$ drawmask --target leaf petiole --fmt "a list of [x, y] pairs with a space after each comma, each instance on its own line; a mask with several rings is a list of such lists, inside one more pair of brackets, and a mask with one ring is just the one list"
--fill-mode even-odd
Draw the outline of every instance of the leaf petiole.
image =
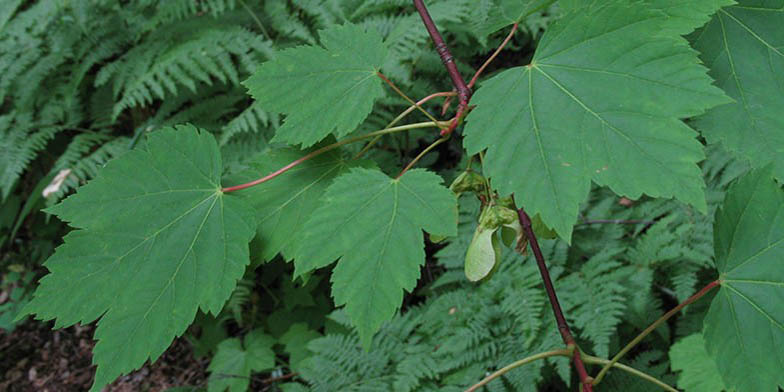
[[435, 122], [422, 122], [384, 129], [376, 131], [350, 138], [325, 146], [314, 151], [265, 176], [253, 181], [243, 184], [222, 188], [222, 192], [226, 193], [244, 189], [266, 182], [280, 175], [302, 163], [314, 157], [344, 145], [370, 138], [383, 135], [388, 134], [415, 129], [431, 127], [441, 127], [449, 122], [443, 121]]
[[598, 385], [611, 367], [618, 362], [618, 360], [635, 346], [643, 339], [657, 328], [661, 324], [679, 312], [684, 307], [694, 302], [706, 294], [712, 289], [722, 283], [718, 280], [715, 280], [707, 285], [699, 291], [674, 308], [669, 311], [655, 321], [630, 342], [614, 356], [611, 360], [607, 362], [594, 379], [593, 385]]
[[[437, 97], [449, 97], [457, 95], [455, 92], [438, 92], [430, 95], [420, 100], [414, 105], [411, 106], [401, 113], [386, 126], [385, 129], [391, 127], [396, 124], [418, 107], [415, 105], [421, 105], [430, 100]], [[371, 146], [377, 142], [383, 135], [378, 135], [373, 139], [359, 152], [352, 159], [357, 159], [369, 150]]]

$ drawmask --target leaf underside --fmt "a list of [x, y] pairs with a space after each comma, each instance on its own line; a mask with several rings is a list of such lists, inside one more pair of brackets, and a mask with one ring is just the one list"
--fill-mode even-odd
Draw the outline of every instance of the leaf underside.
[[354, 168], [347, 173], [335, 179], [322, 198], [323, 205], [315, 211], [303, 230], [303, 237], [295, 259], [296, 276], [326, 266], [340, 258], [332, 274], [332, 293], [337, 306], [346, 305], [345, 310], [358, 330], [363, 343], [367, 348], [373, 334], [383, 322], [389, 320], [401, 305], [404, 290], [410, 291], [415, 287], [420, 267], [425, 261], [422, 230], [435, 234], [450, 236], [456, 235], [457, 211], [455, 196], [442, 185], [440, 177], [424, 170], [410, 170], [396, 180], [375, 169]]
[[279, 51], [274, 59], [263, 64], [253, 76], [243, 83], [252, 95], [265, 110], [281, 112], [287, 115], [284, 124], [277, 130], [274, 141], [311, 146], [332, 133], [338, 137], [351, 133], [372, 110], [374, 101], [384, 95], [380, 79], [375, 75], [386, 59], [387, 51], [379, 34], [372, 30], [366, 32], [359, 26], [348, 24], [341, 26], [335, 26], [320, 32], [322, 46], [304, 46]]
[[701, 58], [710, 69], [710, 74], [727, 94], [736, 101], [732, 104], [715, 108], [696, 119], [695, 124], [710, 142], [721, 142], [729, 150], [742, 159], [747, 160], [756, 168], [772, 163], [774, 167], [774, 174], [778, 180], [784, 180], [784, 117], [781, 112], [784, 107], [784, 17], [784, 1], [769, 2], [753, 1], [740, 1], [738, 5], [721, 9], [696, 37], [694, 46], [701, 54]]
[[211, 135], [192, 126], [181, 126], [152, 133], [145, 144], [108, 163], [95, 180], [80, 188], [77, 193], [48, 210], [78, 229], [68, 234], [61, 245], [45, 264], [50, 273], [42, 279], [33, 299], [25, 310], [43, 320], [56, 319], [55, 327], [63, 327], [79, 322], [85, 324], [100, 318], [95, 334], [94, 362], [98, 366], [92, 390], [97, 391], [120, 375], [140, 367], [148, 358], [154, 360], [168, 347], [174, 337], [181, 335], [194, 319], [197, 309], [218, 314], [249, 261], [248, 244], [254, 233], [253, 213], [249, 207], [235, 196], [222, 194], [219, 180], [223, 169], [217, 144]]
[[775, 391], [784, 384], [784, 285], [784, 192], [773, 180], [771, 166], [748, 173], [729, 189], [722, 208], [717, 212], [714, 233], [715, 241], [716, 266], [720, 274], [721, 288], [711, 304], [704, 321], [704, 336], [707, 350], [714, 358], [726, 386], [742, 392]]
[[706, 109], [730, 101], [711, 81], [695, 54], [681, 37], [663, 32], [669, 20], [662, 12], [644, 10], [624, 2], [614, 1], [579, 9], [566, 15], [546, 30], [530, 65], [506, 70], [484, 83], [472, 100], [477, 106], [470, 116], [465, 131], [464, 145], [471, 155], [487, 148], [485, 168], [492, 178], [494, 187], [502, 194], [512, 194], [532, 215], [537, 214], [564, 239], [570, 239], [580, 203], [586, 198], [591, 182], [610, 187], [616, 193], [635, 199], [644, 193], [656, 197], [675, 197], [706, 211], [701, 173], [696, 163], [703, 159], [703, 149], [694, 132], [679, 119], [703, 113]]

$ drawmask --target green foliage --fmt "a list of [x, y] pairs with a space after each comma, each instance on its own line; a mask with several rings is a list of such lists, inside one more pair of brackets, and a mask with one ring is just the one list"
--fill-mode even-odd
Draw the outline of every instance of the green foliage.
[[[530, 65], [505, 71], [484, 83], [472, 100], [478, 105], [469, 119], [464, 144], [470, 154], [487, 148], [486, 169], [501, 195], [513, 193], [529, 213], [537, 214], [563, 238], [570, 239], [579, 206], [588, 193], [591, 181], [609, 187], [617, 193], [635, 199], [643, 193], [657, 197], [674, 197], [706, 210], [698, 163], [703, 157], [702, 147], [695, 138], [694, 132], [678, 119], [700, 114], [708, 108], [728, 101], [720, 90], [714, 87], [683, 38], [658, 33], [667, 20], [657, 13], [648, 12], [614, 1], [567, 14], [546, 31]], [[488, 128], [484, 125], [492, 122], [496, 127]], [[609, 22], [596, 24], [597, 19]], [[497, 140], [511, 141], [499, 144]]]
[[275, 355], [271, 348], [276, 341], [271, 337], [258, 330], [253, 330], [242, 339], [234, 338], [226, 339], [218, 345], [217, 351], [210, 363], [208, 370], [210, 374], [208, 386], [208, 392], [242, 392], [246, 391], [250, 382], [249, 377], [252, 371], [259, 371], [271, 368], [275, 365]]
[[326, 190], [320, 207], [314, 212], [306, 224], [295, 258], [296, 276], [328, 265], [340, 257], [332, 277], [332, 292], [336, 305], [346, 305], [346, 312], [359, 330], [363, 344], [368, 345], [373, 334], [383, 322], [391, 318], [400, 305], [405, 290], [410, 292], [415, 287], [419, 274], [419, 267], [426, 261], [419, 230], [447, 236], [456, 234], [457, 211], [454, 197], [448, 189], [442, 186], [440, 176], [419, 169], [411, 170], [398, 179], [392, 179], [377, 169], [354, 168], [334, 181]]
[[784, 337], [784, 325], [781, 317], [784, 313], [781, 299], [784, 294], [781, 264], [784, 249], [784, 192], [773, 180], [771, 166], [747, 174], [730, 187], [723, 205], [716, 215], [715, 245], [716, 263], [721, 287], [706, 316], [704, 333], [707, 350], [715, 359], [725, 385], [740, 391], [771, 390], [783, 385], [780, 360], [784, 355], [778, 342]]
[[[261, 259], [270, 260], [280, 253], [289, 261], [294, 258], [296, 247], [300, 244], [302, 228], [312, 213], [320, 204], [324, 192], [333, 179], [355, 164], [346, 160], [339, 150], [334, 150], [302, 163], [298, 167], [279, 176], [273, 181], [239, 192], [249, 205], [255, 209], [258, 226], [257, 238], [261, 243]], [[248, 169], [231, 177], [227, 182], [241, 184], [254, 180], [261, 174], [269, 174], [296, 160], [303, 158], [308, 152], [291, 149], [278, 149], [261, 154], [248, 164]]]
[[[78, 229], [65, 237], [65, 243], [45, 264], [51, 273], [42, 280], [26, 310], [43, 320], [57, 318], [56, 326], [67, 326], [77, 322], [89, 323], [99, 318], [93, 361], [99, 366], [92, 390], [99, 390], [119, 375], [139, 367], [149, 358], [156, 359], [166, 348], [174, 337], [181, 335], [194, 318], [198, 308], [218, 314], [249, 261], [247, 244], [253, 234], [252, 210], [238, 197], [221, 193], [219, 181], [222, 170], [217, 144], [212, 136], [191, 126], [154, 132], [145, 144], [109, 163], [96, 179], [60, 204], [48, 210]], [[94, 293], [113, 293], [97, 297]]]
[[702, 334], [697, 333], [682, 339], [672, 346], [669, 353], [672, 369], [681, 372], [678, 381], [678, 386], [688, 392], [705, 392], [722, 391], [726, 389], [721, 380], [721, 376], [715, 363], [714, 359], [710, 357], [705, 349], [704, 340]]
[[694, 47], [699, 51], [704, 62], [710, 69], [710, 74], [718, 84], [735, 102], [725, 107], [716, 108], [697, 118], [695, 124], [709, 141], [721, 143], [740, 158], [748, 160], [757, 168], [771, 163], [777, 179], [784, 180], [784, 162], [781, 158], [784, 148], [784, 120], [777, 109], [784, 106], [784, 91], [781, 87], [784, 82], [781, 70], [784, 65], [784, 32], [779, 28], [784, 22], [784, 4], [780, 1], [765, 2], [744, 0], [735, 6], [722, 8], [694, 38]]
[[[587, 354], [609, 357], [671, 307], [718, 277], [719, 287], [647, 336], [621, 361], [666, 383], [689, 389], [755, 391], [784, 386], [781, 376], [781, 257], [782, 153], [781, 91], [782, 3], [720, 0], [505, 1], [435, 0], [425, 2], [466, 81], [517, 23], [519, 28], [483, 75], [463, 122], [446, 138], [430, 117], [448, 120], [458, 104], [434, 98], [415, 111], [404, 97], [386, 93], [381, 72], [415, 100], [453, 87], [421, 18], [410, 0], [274, 0], [257, 3], [232, 0], [110, 1], [9, 0], [0, 7], [0, 327], [12, 328], [30, 312], [59, 326], [97, 322], [94, 361], [98, 368], [93, 390], [161, 355], [174, 337], [185, 335], [199, 357], [211, 354], [209, 391], [242, 391], [261, 382], [271, 391], [332, 390], [459, 391], [520, 358], [564, 347], [515, 208], [524, 207], [530, 215], [561, 304], [577, 344]], [[578, 387], [568, 358], [552, 357], [517, 368], [488, 383], [482, 390], [571, 390]], [[596, 390], [655, 391], [652, 383], [614, 368]], [[74, 231], [39, 212], [44, 207], [74, 227]], [[32, 296], [34, 277], [49, 269]], [[461, 177], [449, 190], [441, 183]]]
[[274, 60], [266, 63], [245, 83], [250, 93], [259, 104], [268, 109], [288, 114], [284, 123], [278, 130], [274, 140], [309, 147], [333, 132], [338, 137], [353, 131], [372, 109], [374, 101], [384, 95], [380, 80], [375, 75], [386, 57], [386, 52], [379, 35], [372, 31], [365, 32], [358, 26], [347, 24], [321, 31], [320, 38], [323, 48], [314, 46], [292, 48], [277, 53]]

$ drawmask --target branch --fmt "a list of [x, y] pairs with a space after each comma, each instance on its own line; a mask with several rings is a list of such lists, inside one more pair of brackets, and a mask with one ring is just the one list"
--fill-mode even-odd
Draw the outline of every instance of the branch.
[[603, 367], [594, 380], [592, 384], [596, 385], [601, 381], [611, 366], [617, 362], [618, 360], [658, 327], [661, 324], [677, 313], [686, 306], [692, 303], [706, 294], [715, 287], [720, 285], [720, 280], [715, 280], [677, 306], [666, 313], [654, 322], [637, 336], [620, 351]]
[[459, 72], [454, 61], [454, 57], [450, 53], [448, 48], [422, 0], [413, 0], [414, 5], [419, 13], [428, 32], [443, 63], [444, 64], [457, 91], [461, 107], [466, 107], [470, 99], [471, 91], [466, 84]]
[[562, 311], [543, 256], [533, 229], [530, 218], [521, 207], [518, 211], [518, 220], [524, 231], [534, 254], [557, 324], [560, 333], [565, 344], [570, 347], [574, 347], [573, 360], [574, 365], [578, 373], [583, 388], [583, 392], [592, 392], [592, 380], [588, 375], [581, 357], [580, 351], [571, 333], [567, 322]]

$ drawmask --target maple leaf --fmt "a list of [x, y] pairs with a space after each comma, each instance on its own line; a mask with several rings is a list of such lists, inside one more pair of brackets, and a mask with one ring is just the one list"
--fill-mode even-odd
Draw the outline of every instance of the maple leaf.
[[719, 272], [720, 288], [713, 300], [705, 318], [703, 332], [707, 350], [714, 358], [726, 386], [741, 391], [775, 391], [784, 384], [784, 347], [781, 343], [784, 339], [784, 223], [784, 192], [772, 178], [772, 168], [769, 166], [747, 174], [730, 187], [723, 204], [716, 214], [714, 229], [715, 264]]
[[734, 0], [647, 0], [646, 4], [653, 9], [660, 10], [665, 14], [667, 19], [663, 25], [668, 33], [687, 34], [704, 25], [714, 13], [724, 6], [735, 4]]
[[252, 95], [265, 110], [281, 112], [287, 114], [284, 124], [277, 131], [273, 141], [311, 146], [331, 133], [338, 137], [351, 133], [372, 110], [374, 101], [384, 95], [381, 79], [375, 75], [386, 59], [387, 51], [379, 34], [372, 30], [365, 32], [361, 26], [346, 24], [342, 26], [335, 26], [320, 32], [320, 37], [323, 48], [318, 46], [304, 46], [279, 51], [274, 59], [261, 65], [257, 72], [243, 83]]
[[477, 106], [469, 117], [463, 144], [471, 155], [487, 148], [484, 167], [500, 194], [512, 194], [532, 214], [540, 214], [544, 223], [569, 241], [580, 203], [585, 200], [592, 180], [634, 200], [644, 193], [656, 197], [675, 197], [705, 211], [702, 176], [697, 164], [704, 156], [703, 147], [695, 138], [695, 132], [678, 119], [702, 114], [706, 109], [730, 101], [711, 81], [696, 56], [683, 39], [675, 34], [667, 35], [660, 31], [668, 20], [661, 11], [647, 10], [623, 2], [613, 1], [578, 9], [566, 15], [546, 31], [529, 65], [504, 71], [484, 83], [472, 100]]
[[303, 230], [303, 237], [295, 259], [295, 276], [326, 266], [340, 258], [332, 274], [332, 293], [337, 306], [346, 305], [346, 312], [357, 328], [364, 345], [368, 347], [373, 334], [385, 320], [390, 320], [402, 302], [404, 290], [411, 291], [415, 286], [425, 259], [421, 229], [435, 235], [456, 236], [457, 206], [455, 195], [441, 184], [442, 180], [439, 176], [421, 169], [410, 170], [398, 179], [392, 179], [380, 171], [363, 168], [353, 168], [347, 173], [335, 179], [323, 196], [323, 205], [315, 211]]
[[220, 343], [214, 356], [211, 360], [208, 369], [210, 373], [208, 388], [208, 392], [225, 392], [228, 388], [229, 392], [246, 392], [250, 383], [251, 372], [274, 368], [275, 364], [275, 354], [272, 348], [275, 343], [275, 339], [265, 334], [260, 330], [256, 329], [247, 334], [242, 342], [237, 338], [229, 338]]
[[755, 167], [761, 167], [772, 162], [774, 166], [774, 174], [778, 180], [784, 180], [784, 118], [780, 113], [784, 105], [784, 50], [784, 8], [782, 3], [764, 3], [741, 0], [738, 5], [721, 9], [696, 37], [694, 44], [718, 85], [736, 101], [732, 104], [718, 107], [697, 118], [694, 123], [710, 143], [719, 142], [741, 159], [747, 160]]
[[42, 320], [57, 319], [54, 327], [63, 327], [79, 322], [85, 324], [100, 318], [95, 334], [94, 363], [98, 365], [92, 391], [97, 391], [120, 375], [141, 366], [148, 358], [154, 360], [167, 348], [174, 337], [181, 335], [194, 319], [197, 309], [218, 314], [249, 262], [248, 244], [254, 233], [253, 211], [238, 197], [221, 193], [220, 179], [222, 168], [218, 146], [211, 134], [191, 126], [180, 126], [151, 133], [145, 144], [108, 163], [94, 180], [79, 189], [77, 193], [48, 210], [78, 229], [64, 237], [64, 243], [44, 264], [50, 272], [42, 280], [24, 313], [35, 313]]

